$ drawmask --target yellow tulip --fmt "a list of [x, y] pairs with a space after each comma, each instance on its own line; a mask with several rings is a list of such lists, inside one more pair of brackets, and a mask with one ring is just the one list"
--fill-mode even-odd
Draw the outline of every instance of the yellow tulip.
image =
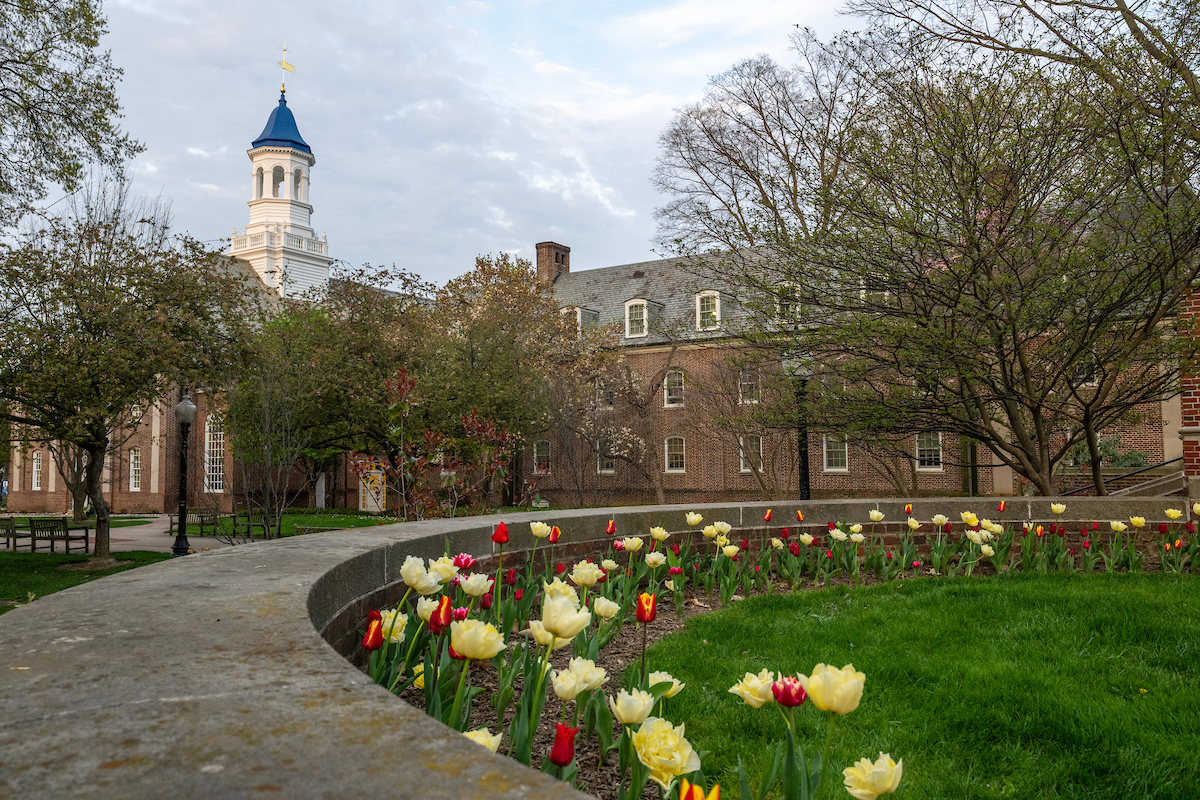
[[451, 645], [458, 654], [474, 660], [487, 660], [492, 658], [505, 648], [504, 639], [493, 625], [477, 620], [463, 620], [451, 622]]
[[501, 739], [502, 734], [496, 734], [493, 736], [488, 728], [484, 727], [468, 732], [464, 732], [463, 735], [470, 740], [488, 749], [493, 753], [497, 752]]
[[581, 611], [571, 597], [546, 595], [543, 602], [541, 624], [546, 631], [558, 638], [568, 640], [572, 639], [591, 623], [591, 613], [585, 609]]
[[596, 565], [589, 561], [582, 561], [575, 564], [569, 577], [576, 585], [589, 587], [593, 586], [604, 576], [604, 572]]
[[931, 522], [936, 526], [940, 528], [944, 526], [948, 523], [949, 519], [945, 515], [941, 514], [937, 514], [932, 517]]
[[665, 541], [670, 535], [665, 529], [659, 526], [655, 526], [650, 529], [650, 536], [657, 541]]
[[731, 532], [732, 526], [728, 523], [724, 521], [717, 521], [712, 524], [720, 535], [727, 535]]
[[814, 538], [811, 534], [803, 533], [798, 538], [804, 545], [808, 546], [812, 544], [814, 540]]
[[746, 705], [756, 708], [761, 708], [765, 703], [774, 702], [772, 686], [775, 681], [775, 673], [764, 669], [757, 675], [747, 672], [742, 680], [727, 691], [742, 698]]
[[666, 556], [660, 552], [651, 552], [646, 554], [645, 559], [647, 565], [652, 568], [660, 567], [666, 563]]
[[620, 605], [613, 601], [603, 597], [597, 597], [593, 604], [593, 609], [597, 615], [606, 620], [612, 619], [620, 609]]
[[408, 615], [401, 613], [398, 614], [396, 610], [382, 610], [381, 615], [382, 634], [390, 641], [399, 644], [405, 642], [405, 634], [408, 621]]
[[908, 517], [907, 524], [910, 529], [914, 531], [920, 527], [920, 522], [915, 519], [916, 518]]
[[1140, 528], [1145, 526], [1145, 518], [1138, 516], [1131, 516], [1130, 519], [1130, 523], [1136, 528]]
[[650, 779], [666, 789], [674, 779], [700, 769], [700, 759], [684, 735], [684, 725], [674, 726], [667, 720], [649, 716], [633, 734], [633, 745], [639, 760], [649, 769]]
[[1064, 513], [1066, 509], [1065, 504], [1057, 503], [1051, 503], [1050, 508], [1052, 512], [1056, 515], [1060, 515]]
[[1171, 520], [1175, 520], [1181, 517], [1183, 513], [1180, 509], [1169, 508], [1164, 511], [1167, 518]]
[[718, 535], [715, 526], [711, 525], [707, 525], [702, 529], [702, 533], [705, 537], [710, 539], [714, 538]]
[[883, 520], [885, 515], [880, 511], [876, 509], [869, 512], [869, 517], [872, 522], [879, 522]]
[[889, 754], [880, 753], [879, 758], [873, 763], [867, 758], [861, 759], [852, 766], [843, 770], [845, 788], [856, 800], [875, 800], [880, 794], [894, 793], [901, 779], [903, 771], [902, 760], [898, 762], [893, 761]]
[[855, 523], [849, 527], [851, 534], [860, 534], [863, 528], [861, 524]]
[[651, 687], [659, 683], [671, 683], [672, 687], [664, 696], [668, 698], [674, 697], [687, 685], [682, 683], [665, 671], [651, 672], [648, 676], [648, 682]]
[[543, 583], [544, 592], [547, 597], [568, 597], [577, 608], [579, 605], [579, 598], [575, 589], [556, 576], [549, 584]]
[[688, 512], [686, 515], [686, 521], [689, 526], [695, 526], [703, 521], [703, 517], [698, 513], [694, 512]]
[[554, 650], [559, 650], [571, 645], [571, 640], [558, 637], [555, 636], [545, 629], [540, 621], [536, 620], [529, 620], [529, 628], [532, 636], [537, 644], [543, 646], [550, 646], [553, 641]]
[[727, 557], [732, 558], [738, 554], [740, 548], [736, 545], [727, 545], [722, 550], [723, 554]]
[[860, 703], [865, 681], [865, 674], [855, 670], [851, 663], [839, 670], [819, 662], [810, 676], [799, 675], [798, 677], [814, 704], [818, 709], [843, 715], [854, 711]]
[[415, 678], [413, 685], [418, 689], [423, 690], [424, 688], [424, 663], [423, 662], [415, 664], [413, 671]]
[[1119, 521], [1111, 521], [1110, 524], [1111, 529], [1115, 532], [1122, 532], [1126, 530], [1127, 526], [1123, 522]]
[[556, 670], [551, 675], [552, 686], [556, 695], [564, 701], [574, 701], [579, 693], [584, 690], [584, 686], [580, 685], [575, 674], [569, 670]]
[[640, 550], [643, 545], [643, 540], [638, 537], [629, 537], [622, 540], [624, 548], [626, 551], [631, 553]]
[[614, 719], [624, 725], [629, 724], [640, 724], [648, 718], [655, 702], [652, 693], [636, 689], [631, 692], [621, 689], [615, 697], [609, 697], [608, 702]]
[[568, 670], [574, 675], [575, 680], [580, 686], [582, 690], [594, 690], [600, 688], [608, 679], [606, 670], [596, 666], [593, 660], [576, 657], [569, 662]]
[[539, 521], [530, 523], [531, 532], [536, 538], [543, 539], [550, 535], [552, 527], [542, 522]]

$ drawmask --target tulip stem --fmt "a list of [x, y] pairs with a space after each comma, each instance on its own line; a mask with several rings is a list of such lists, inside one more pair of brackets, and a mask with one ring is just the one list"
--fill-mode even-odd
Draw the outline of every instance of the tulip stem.
[[641, 685], [645, 686], [647, 678], [646, 667], [647, 628], [649, 623], [642, 623], [642, 637], [641, 680]]
[[[503, 585], [502, 581], [503, 573], [503, 544], [500, 544], [499, 550], [497, 574], [494, 592], [495, 590], [496, 625], [498, 629], [502, 627], [501, 609], [503, 604]], [[507, 640], [508, 632], [504, 630], [503, 634]]]
[[826, 782], [825, 778], [828, 774], [828, 765], [834, 728], [835, 713], [830, 712], [826, 740], [823, 752], [821, 764], [821, 775], [820, 788], [824, 790], [820, 792], [826, 796], [832, 796], [833, 791], [825, 786]]
[[460, 673], [460, 678], [456, 692], [451, 714], [451, 723], [455, 730], [461, 730], [459, 719], [463, 702], [464, 686], [470, 670], [471, 661], [468, 659], [463, 661], [462, 667]]

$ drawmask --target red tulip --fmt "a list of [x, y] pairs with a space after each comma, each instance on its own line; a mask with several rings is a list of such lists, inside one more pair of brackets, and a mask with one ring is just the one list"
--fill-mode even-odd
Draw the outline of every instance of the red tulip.
[[362, 642], [363, 647], [370, 651], [377, 650], [382, 647], [383, 642], [382, 623], [378, 618], [370, 621]]
[[787, 527], [785, 527], [780, 530], [780, 538], [785, 541], [790, 538], [790, 529]]
[[772, 515], [772, 510], [768, 509], [765, 513], [763, 517], [764, 522], [771, 523]]
[[1168, 541], [1168, 543], [1165, 543], [1164, 547], [1165, 551], [1169, 552], [1171, 549], [1171, 545]]
[[1085, 549], [1090, 549], [1090, 541], [1086, 540], [1085, 539], [1082, 543], [1082, 547]]
[[522, 600], [523, 596], [523, 589], [516, 589], [514, 592], [514, 598], [518, 601]]
[[1098, 522], [1093, 522], [1092, 529], [1094, 531], [1099, 530], [1099, 522], [1097, 521]]
[[560, 529], [556, 526], [553, 526], [549, 537], [549, 544], [556, 544], [559, 540], [561, 533]]
[[801, 549], [798, 543], [792, 541], [789, 545], [789, 549], [790, 553], [794, 556], [799, 556], [801, 552]]
[[1078, 554], [1077, 553], [1076, 549], [1072, 548], [1068, 548], [1068, 550], [1071, 556], [1075, 556]]
[[759, 565], [755, 565], [754, 567], [754, 571], [757, 572], [761, 572], [761, 566]]
[[453, 608], [449, 597], [444, 595], [439, 598], [437, 606], [431, 615], [429, 622], [429, 630], [435, 635], [440, 635], [450, 624], [453, 619]]
[[509, 542], [509, 534], [506, 524], [502, 521], [497, 526], [491, 538], [494, 543], [503, 544]]
[[1167, 534], [1169, 531], [1169, 527], [1168, 523], [1164, 522], [1160, 522], [1158, 525], [1158, 529], [1160, 534]]
[[676, 543], [672, 545], [671, 550], [673, 554], [678, 558], [680, 554], [680, 545]]
[[669, 574], [674, 575], [680, 575], [683, 571], [682, 567], [677, 566], [669, 567]]
[[696, 784], [691, 784], [686, 778], [682, 778], [680, 791], [679, 800], [720, 800], [720, 789], [719, 785], [714, 785], [713, 789], [706, 797], [702, 787]]
[[796, 677], [787, 676], [779, 679], [772, 684], [772, 692], [777, 703], [785, 707], [794, 707], [803, 704], [807, 697], [807, 693], [800, 681]]
[[798, 522], [803, 522], [804, 520], [804, 516], [801, 510], [798, 509], [796, 512], [796, 518]]
[[742, 538], [739, 545], [741, 550], [747, 550], [749, 547], [749, 540], [746, 538]]
[[616, 531], [615, 520], [611, 519], [607, 523], [605, 530], [606, 534], [611, 535], [615, 535]]
[[466, 553], [461, 553], [454, 557], [452, 563], [461, 570], [469, 570], [473, 568], [477, 560]]
[[1175, 542], [1175, 548], [1180, 550], [1181, 546], [1181, 540], [1177, 539]]
[[614, 540], [614, 549], [618, 551], [624, 551], [624, 545], [622, 540]]
[[556, 570], [556, 574], [561, 575], [565, 573], [566, 568], [565, 563], [561, 562], [557, 564]]
[[1002, 512], [1005, 510], [1006, 502], [1007, 501], [1001, 500], [998, 505], [996, 509], [998, 512]]
[[887, 561], [888, 560], [892, 560], [893, 558], [893, 554], [890, 550], [886, 554]]
[[368, 614], [368, 621], [382, 621], [381, 611], [372, 609]]
[[515, 585], [517, 582], [517, 571], [514, 569], [509, 569], [506, 574], [505, 582], [509, 585]]
[[557, 723], [556, 738], [549, 755], [550, 762], [560, 767], [565, 767], [573, 761], [575, 756], [574, 741], [579, 728], [571, 728], [562, 723]]
[[826, 558], [828, 559], [832, 559], [832, 553], [831, 549], [827, 549], [826, 552]]
[[1043, 536], [1044, 530], [1043, 526], [1039, 525], [1038, 525], [1035, 530], [1036, 535], [1039, 537]]
[[492, 608], [493, 604], [493, 594], [489, 592], [481, 596], [481, 610], [488, 610]]
[[647, 624], [654, 621], [656, 617], [656, 594], [642, 593], [638, 597], [636, 613], [636, 618], [639, 623]]
[[453, 608], [452, 613], [452, 617], [453, 621], [463, 621], [467, 619], [469, 612], [469, 607], [459, 607], [457, 608]]
[[1196, 525], [1192, 522], [1185, 523], [1185, 528], [1189, 534], [1194, 535], [1196, 532]]
[[921, 563], [919, 560], [914, 560], [912, 563], [912, 568], [915, 569], [919, 569], [921, 566], [922, 561]]
[[910, 515], [912, 514], [913, 507], [911, 503], [909, 503], [904, 506], [904, 513]]
[[831, 521], [827, 523], [829, 532], [830, 531], [832, 531], [837, 527], [837, 523], [835, 521]]

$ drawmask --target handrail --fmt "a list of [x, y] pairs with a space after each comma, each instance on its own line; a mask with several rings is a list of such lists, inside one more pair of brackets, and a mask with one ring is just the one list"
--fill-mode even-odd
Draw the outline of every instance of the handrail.
[[[1182, 456], [1131, 472], [1117, 476], [1101, 483], [1106, 483], [1115, 481], [1136, 475], [1174, 463], [1183, 460]], [[1062, 493], [1058, 496], [1069, 496], [1095, 488], [1095, 483], [1066, 492]]]

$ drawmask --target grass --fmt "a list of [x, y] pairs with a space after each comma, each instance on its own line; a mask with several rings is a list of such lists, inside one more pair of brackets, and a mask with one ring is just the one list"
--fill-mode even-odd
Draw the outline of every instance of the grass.
[[126, 563], [108, 570], [98, 571], [59, 570], [60, 565], [85, 561], [90, 556], [42, 553], [22, 553], [0, 552], [0, 614], [13, 609], [11, 602], [25, 603], [30, 593], [40, 597], [108, 575], [170, 558], [170, 554], [147, 551], [128, 551], [113, 553], [114, 558]]
[[[115, 528], [136, 526], [148, 524], [153, 518], [148, 516], [144, 517], [134, 516], [130, 517], [120, 516], [122, 517], [113, 516], [110, 522], [110, 528]], [[28, 524], [29, 517], [14, 517], [16, 525], [20, 528], [28, 528]], [[34, 518], [63, 518], [62, 515], [34, 515]], [[88, 520], [93, 526], [95, 522], [94, 518]]]
[[[737, 756], [745, 761], [756, 786], [766, 755], [785, 736], [782, 719], [775, 709], [752, 710], [726, 691], [748, 671], [809, 672], [816, 663], [852, 664], [868, 676], [862, 702], [855, 712], [837, 719], [826, 797], [843, 797], [840, 770], [858, 759], [886, 752], [904, 761], [905, 772], [898, 798], [1193, 798], [1200, 778], [1200, 581], [1162, 574], [1085, 576], [1052, 574], [959, 580], [936, 579], [756, 597], [689, 622], [687, 630], [662, 640], [650, 650], [653, 669], [667, 670], [689, 686], [666, 706], [666, 717], [686, 723], [689, 740], [704, 756], [704, 771], [735, 795]], [[825, 715], [808, 704], [799, 709], [800, 741], [807, 755], [818, 753], [825, 740]]]

